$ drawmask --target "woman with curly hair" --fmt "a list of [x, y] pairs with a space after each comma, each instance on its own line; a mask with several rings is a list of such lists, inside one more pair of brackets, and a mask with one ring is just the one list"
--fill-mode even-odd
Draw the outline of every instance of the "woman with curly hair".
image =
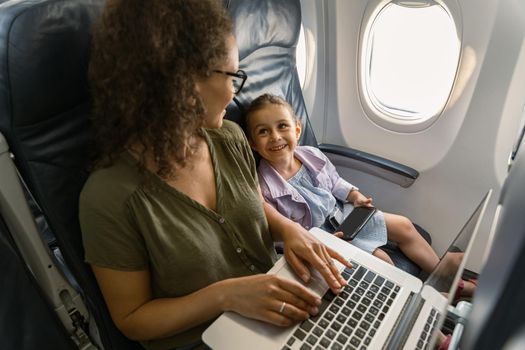
[[95, 110], [93, 122], [99, 159], [82, 191], [80, 202], [80, 217], [86, 261], [91, 265], [114, 322], [128, 338], [140, 341], [147, 349], [199, 348], [201, 334], [208, 324], [223, 311], [233, 311], [245, 316], [285, 327], [317, 313], [320, 299], [298, 283], [264, 274], [276, 260], [272, 241], [284, 241], [286, 259], [305, 282], [310, 279], [309, 265], [319, 270], [333, 291], [338, 292], [344, 283], [331, 258], [346, 264], [343, 258], [323, 245], [297, 224], [287, 219], [265, 203], [260, 194], [254, 159], [244, 134], [236, 124], [223, 119], [226, 107], [241, 88], [247, 76], [238, 69], [238, 50], [232, 33], [232, 25], [220, 2], [211, 0], [108, 0], [100, 22], [94, 32], [92, 55], [89, 71]]

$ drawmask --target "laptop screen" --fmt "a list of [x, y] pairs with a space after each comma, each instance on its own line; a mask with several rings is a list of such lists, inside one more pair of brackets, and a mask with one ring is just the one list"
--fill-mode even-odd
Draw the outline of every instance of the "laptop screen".
[[[414, 296], [407, 307], [406, 313], [400, 321], [399, 326], [393, 333], [392, 340], [387, 349], [398, 349], [403, 347], [402, 344], [412, 330], [413, 326], [420, 314], [421, 308], [426, 299], [431, 295], [436, 295], [444, 300], [438, 304], [442, 305], [442, 309], [436, 310], [438, 314], [445, 315], [448, 306], [453, 303], [456, 291], [459, 281], [463, 274], [465, 264], [476, 236], [482, 217], [491, 194], [492, 190], [489, 190], [482, 199], [468, 220], [444, 253], [441, 257], [439, 262], [427, 278], [421, 288], [420, 292]], [[429, 344], [430, 349], [436, 341], [438, 332], [444, 321], [445, 317], [437, 317], [433, 327], [434, 331]]]
[[470, 217], [442, 256], [439, 262], [425, 281], [422, 290], [432, 288], [437, 292], [442, 294], [447, 300], [444, 308], [437, 311], [443, 315], [438, 318], [432, 338], [429, 345], [430, 349], [437, 340], [437, 335], [444, 322], [447, 307], [454, 302], [456, 292], [459, 282], [463, 275], [466, 262], [470, 253], [471, 247], [477, 235], [484, 212], [493, 190], [489, 190], [482, 199]]
[[480, 219], [484, 208], [489, 199], [491, 191], [488, 191], [485, 195], [471, 216], [442, 256], [439, 262], [425, 281], [423, 287], [428, 286], [433, 288], [442, 293], [447, 293], [449, 302], [453, 302], [453, 297], [456, 291], [459, 280], [463, 272], [470, 245], [473, 241], [474, 233], [476, 232], [481, 220]]

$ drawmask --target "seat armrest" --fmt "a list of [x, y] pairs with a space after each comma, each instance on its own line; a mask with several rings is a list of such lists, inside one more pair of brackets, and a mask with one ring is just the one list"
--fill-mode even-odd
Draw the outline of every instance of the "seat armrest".
[[[319, 144], [319, 149], [326, 154], [331, 154], [330, 159], [337, 165], [351, 166], [356, 169], [384, 179], [397, 184], [405, 188], [411, 186], [419, 176], [419, 171], [404, 165], [375, 155], [354, 149], [337, 145], [329, 144]], [[352, 160], [349, 163], [348, 159]]]

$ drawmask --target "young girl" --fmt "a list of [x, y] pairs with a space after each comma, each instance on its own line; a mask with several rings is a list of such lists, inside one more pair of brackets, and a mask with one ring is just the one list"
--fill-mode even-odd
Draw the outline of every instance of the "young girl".
[[[262, 157], [258, 170], [261, 191], [266, 201], [283, 214], [308, 229], [312, 227], [320, 227], [328, 231], [334, 231], [333, 218], [346, 217], [356, 206], [372, 206], [372, 198], [367, 198], [357, 188], [340, 177], [334, 166], [322, 152], [316, 148], [308, 146], [297, 146], [301, 131], [301, 126], [289, 104], [282, 98], [265, 93], [253, 101], [247, 111], [246, 116], [247, 133], [251, 147]], [[435, 252], [417, 231], [409, 219], [403, 216], [377, 211], [352, 242], [352, 244], [392, 264], [392, 260], [380, 247], [386, 244], [387, 238], [396, 243], [404, 254], [429, 274], [439, 260]], [[338, 201], [345, 204], [340, 207]]]

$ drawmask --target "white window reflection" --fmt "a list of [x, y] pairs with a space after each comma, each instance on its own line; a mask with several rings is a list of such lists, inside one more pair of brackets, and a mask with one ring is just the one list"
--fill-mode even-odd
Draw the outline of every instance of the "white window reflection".
[[297, 71], [299, 76], [300, 86], [304, 87], [305, 80], [306, 74], [306, 59], [307, 55], [306, 48], [306, 43], [304, 29], [303, 25], [301, 25], [300, 34], [297, 45], [296, 50], [296, 63]]

